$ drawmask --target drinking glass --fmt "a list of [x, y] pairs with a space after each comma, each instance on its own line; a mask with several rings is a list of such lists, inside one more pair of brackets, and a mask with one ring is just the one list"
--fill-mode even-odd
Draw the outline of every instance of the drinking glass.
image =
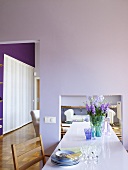
[[85, 134], [86, 138], [86, 140], [91, 140], [92, 134], [92, 129], [90, 128], [86, 129], [84, 129]]

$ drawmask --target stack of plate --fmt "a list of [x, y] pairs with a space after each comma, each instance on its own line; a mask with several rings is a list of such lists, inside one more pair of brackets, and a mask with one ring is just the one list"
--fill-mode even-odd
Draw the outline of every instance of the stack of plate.
[[51, 161], [55, 164], [61, 166], [70, 166], [75, 165], [79, 163], [79, 157], [76, 157], [72, 155], [75, 154], [73, 151], [65, 150], [62, 151], [58, 151], [52, 155], [51, 156]]

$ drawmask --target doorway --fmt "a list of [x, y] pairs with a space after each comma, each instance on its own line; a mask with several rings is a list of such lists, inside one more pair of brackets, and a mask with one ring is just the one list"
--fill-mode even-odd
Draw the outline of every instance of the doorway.
[[35, 90], [34, 101], [34, 109], [36, 110], [40, 110], [40, 77], [35, 77], [35, 88], [34, 92]]

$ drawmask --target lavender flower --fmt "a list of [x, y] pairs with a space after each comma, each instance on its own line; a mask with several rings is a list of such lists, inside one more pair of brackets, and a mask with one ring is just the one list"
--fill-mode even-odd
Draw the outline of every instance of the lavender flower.
[[101, 104], [100, 108], [102, 112], [102, 113], [106, 113], [108, 111], [109, 103], [105, 104]]
[[107, 112], [109, 107], [109, 103], [105, 103], [104, 96], [102, 95], [100, 96], [95, 96], [97, 97], [90, 96], [88, 97], [89, 103], [88, 105], [86, 102], [86, 106], [87, 114], [89, 114], [91, 116], [95, 115], [98, 116], [96, 115], [101, 116], [105, 116], [105, 115]]
[[96, 114], [95, 113], [95, 106], [91, 104], [90, 107], [87, 103], [86, 105], [86, 109], [88, 113]]
[[91, 103], [93, 100], [93, 96], [89, 96], [88, 99]]
[[108, 103], [106, 104], [105, 105], [105, 112], [107, 112], [109, 108], [110, 104]]
[[105, 109], [105, 104], [101, 104], [100, 109], [103, 114]]
[[99, 106], [99, 104], [96, 100], [93, 104], [97, 107]]
[[101, 104], [104, 100], [104, 97], [105, 96], [101, 95], [98, 97], [98, 100]]
[[93, 115], [94, 113], [95, 115], [95, 106], [92, 104], [90, 107], [90, 109]]
[[86, 104], [86, 108], [87, 112], [90, 112], [90, 108], [88, 104]]

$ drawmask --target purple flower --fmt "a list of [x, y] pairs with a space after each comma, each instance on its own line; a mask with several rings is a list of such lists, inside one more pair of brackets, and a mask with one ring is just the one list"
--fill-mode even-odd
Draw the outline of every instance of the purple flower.
[[95, 115], [95, 107], [96, 106], [92, 105], [91, 104], [90, 109], [93, 115], [94, 113]]
[[98, 102], [102, 103], [104, 101], [104, 97], [105, 96], [101, 95], [99, 96], [98, 97]]
[[105, 107], [105, 105], [103, 104], [101, 104], [100, 109], [102, 112], [103, 113], [104, 113]]
[[100, 109], [102, 112], [102, 113], [106, 113], [108, 109], [109, 105], [109, 103], [105, 104], [101, 104]]
[[105, 103], [104, 96], [100, 95], [102, 96], [97, 96], [93, 97], [95, 96], [90, 96], [88, 97], [89, 103], [88, 105], [86, 102], [86, 108], [87, 112], [90, 116], [94, 115], [103, 116], [107, 113], [109, 107], [109, 103]]
[[99, 104], [96, 100], [93, 104], [97, 107], [99, 106]]
[[109, 103], [105, 104], [105, 112], [107, 112], [109, 107]]
[[89, 96], [88, 99], [90, 102], [91, 104], [94, 100], [93, 96]]
[[94, 114], [95, 114], [95, 106], [91, 104], [90, 107], [87, 103], [86, 106], [87, 113], [88, 112]]
[[88, 104], [86, 104], [86, 108], [87, 112], [90, 112], [90, 108]]

